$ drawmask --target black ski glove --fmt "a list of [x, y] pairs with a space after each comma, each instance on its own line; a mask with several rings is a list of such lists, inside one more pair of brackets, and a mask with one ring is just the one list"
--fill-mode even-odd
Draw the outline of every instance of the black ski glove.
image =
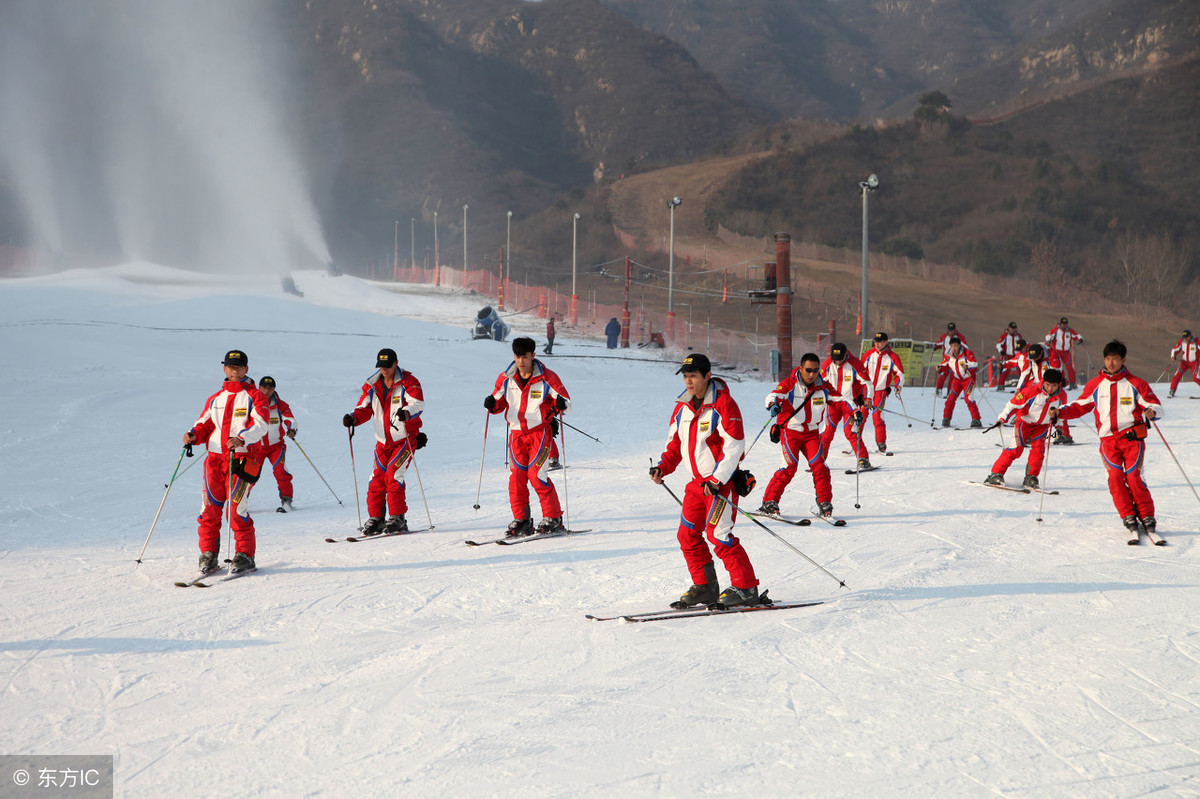
[[485, 399], [483, 404], [486, 409], [490, 412], [494, 412], [496, 405], [496, 398], [492, 395], [488, 395]]
[[419, 450], [425, 447], [427, 443], [428, 439], [426, 435], [422, 432], [419, 432], [416, 437], [416, 441], [415, 448]]
[[863, 413], [860, 411], [855, 411], [852, 418], [855, 424], [861, 427], [863, 423], [864, 419]]
[[556, 438], [559, 434], [559, 420], [555, 417], [551, 417], [549, 421], [550, 428], [552, 436]]
[[354, 420], [352, 414], [344, 414], [342, 421], [343, 425], [348, 428], [352, 428], [354, 425]]
[[396, 412], [395, 417], [399, 422], [406, 422], [410, 418], [410, 414], [405, 410], [401, 409]]
[[568, 402], [566, 398], [562, 396], [558, 396], [555, 401], [555, 406], [558, 411], [565, 411], [568, 406]]
[[773, 443], [779, 443], [781, 439], [781, 430], [778, 424], [774, 424], [776, 425], [772, 425], [769, 435], [770, 439]]

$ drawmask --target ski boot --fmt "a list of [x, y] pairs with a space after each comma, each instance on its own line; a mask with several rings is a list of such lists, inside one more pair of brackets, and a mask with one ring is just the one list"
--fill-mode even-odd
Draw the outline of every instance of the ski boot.
[[1023, 486], [1026, 488], [1035, 490], [1040, 488], [1038, 478], [1037, 476], [1029, 474], [1024, 477]]
[[290, 511], [294, 510], [293, 503], [293, 498], [289, 496], [290, 497], [281, 497], [281, 507], [285, 509], [285, 511]]
[[1142, 526], [1143, 526], [1147, 533], [1156, 533], [1156, 526], [1157, 522], [1155, 516], [1148, 516], [1141, 519]]
[[520, 537], [532, 535], [534, 531], [530, 519], [525, 519], [513, 520], [507, 528], [506, 536], [511, 537]]
[[979, 429], [983, 427], [982, 424], [981, 419], [975, 418], [970, 421], [969, 428]]
[[1171, 390], [1168, 395], [1168, 398], [1174, 398], [1175, 396], [1175, 391]]
[[832, 516], [833, 510], [833, 505], [829, 502], [820, 502], [818, 506], [819, 515], [827, 518]]
[[750, 606], [759, 604], [759, 593], [757, 587], [745, 588], [740, 588], [731, 586], [721, 593], [717, 601], [721, 605], [725, 607], [744, 606]]
[[711, 562], [704, 567], [705, 583], [701, 584], [694, 584], [682, 595], [678, 601], [671, 603], [671, 607], [678, 609], [693, 607], [697, 605], [710, 605], [718, 601], [720, 591], [717, 580], [715, 565]]
[[537, 527], [536, 532], [538, 535], [565, 532], [565, 528], [562, 521], [562, 516], [554, 518], [547, 518], [542, 520]]
[[552, 471], [559, 470], [563, 468], [558, 458], [551, 458], [547, 463], [547, 471]]
[[868, 471], [872, 469], [869, 459], [865, 458], [859, 458], [857, 461], [857, 467], [859, 471]]
[[238, 574], [247, 571], [256, 571], [256, 566], [253, 557], [244, 553], [235, 553], [230, 566], [230, 574]]
[[878, 451], [881, 453], [887, 453], [887, 448], [886, 443], [878, 443]]
[[380, 517], [370, 517], [362, 527], [361, 532], [363, 536], [372, 536], [380, 534], [383, 530], [384, 520], [382, 516]]
[[990, 473], [986, 479], [982, 482], [986, 485], [995, 486], [1005, 486], [1004, 475], [1000, 473]]
[[218, 552], [203, 552], [199, 558], [199, 570], [202, 574], [207, 575], [217, 571], [220, 567], [218, 560]]
[[404, 514], [390, 515], [382, 529], [383, 534], [394, 535], [408, 532], [408, 525]]
[[1138, 533], [1138, 518], [1134, 515], [1130, 515], [1122, 518], [1122, 523], [1127, 530], [1133, 533]]
[[942, 421], [942, 427], [947, 428], [951, 426], [951, 417], [944, 417]]
[[770, 515], [778, 515], [780, 511], [778, 501], [764, 501], [757, 510], [758, 513]]

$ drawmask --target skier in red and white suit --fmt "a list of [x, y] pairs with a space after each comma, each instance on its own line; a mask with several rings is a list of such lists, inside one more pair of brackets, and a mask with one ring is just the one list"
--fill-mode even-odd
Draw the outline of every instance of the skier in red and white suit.
[[873, 389], [865, 374], [861, 361], [849, 353], [845, 344], [838, 342], [833, 345], [830, 356], [821, 364], [821, 377], [829, 387], [829, 403], [827, 409], [827, 424], [822, 433], [822, 448], [828, 453], [838, 425], [842, 424], [844, 434], [858, 460], [858, 468], [870, 469], [869, 454], [862, 438], [862, 431], [865, 414], [861, 409], [873, 401]]
[[1010, 322], [997, 340], [996, 349], [1000, 357], [1001, 362], [995, 376], [995, 387], [1001, 392], [1004, 388], [1007, 375], [1013, 371], [1009, 363], [1026, 344], [1018, 329], [1016, 322]]
[[1025, 488], [1038, 489], [1038, 481], [1045, 455], [1048, 435], [1052, 426], [1051, 409], [1061, 406], [1068, 398], [1062, 388], [1062, 375], [1059, 370], [1050, 368], [1045, 371], [1044, 378], [1040, 384], [1017, 393], [1006, 405], [997, 418], [997, 423], [1002, 423], [1016, 416], [1011, 441], [996, 460], [989, 475], [984, 482], [989, 484], [1004, 485], [1004, 474], [1016, 459], [1020, 457], [1026, 447], [1031, 448], [1023, 484]]
[[1072, 391], [1076, 386], [1076, 373], [1073, 358], [1073, 348], [1076, 343], [1082, 344], [1084, 340], [1074, 329], [1069, 326], [1067, 317], [1062, 317], [1058, 325], [1051, 329], [1045, 338], [1047, 345], [1050, 366], [1061, 370]]
[[535, 358], [536, 344], [531, 338], [519, 337], [512, 341], [514, 360], [498, 377], [492, 393], [485, 398], [484, 404], [490, 414], [504, 413], [509, 430], [508, 441], [510, 469], [509, 491], [513, 520], [508, 529], [508, 536], [528, 535], [533, 533], [532, 521], [528, 518], [529, 488], [531, 483], [540, 501], [543, 518], [537, 529], [538, 534], [563, 530], [562, 511], [555, 488], [548, 476], [543, 476], [543, 469], [551, 455], [552, 436], [549, 421], [552, 415], [561, 415], [570, 409], [570, 397], [558, 376]]
[[[1028, 346], [1024, 353], [1020, 353], [1015, 360], [1020, 370], [1017, 392], [1029, 396], [1044, 379], [1044, 374], [1049, 368], [1045, 349], [1043, 345], [1036, 343]], [[1058, 426], [1057, 437], [1053, 443], [1075, 444], [1070, 432], [1069, 423], [1064, 418]], [[1060, 376], [1061, 383], [1061, 370], [1059, 370]]]
[[887, 452], [886, 441], [887, 435], [886, 422], [883, 416], [884, 405], [888, 396], [894, 391], [899, 396], [903, 388], [905, 376], [900, 358], [890, 347], [888, 333], [880, 331], [876, 334], [873, 341], [873, 348], [867, 354], [864, 360], [864, 370], [868, 380], [873, 387], [874, 397], [872, 412], [876, 442], [879, 452]]
[[225, 376], [221, 389], [206, 400], [204, 410], [183, 438], [185, 444], [204, 442], [209, 450], [204, 465], [204, 489], [202, 507], [198, 522], [201, 572], [209, 572], [217, 570], [223, 510], [227, 501], [233, 502], [229, 520], [235, 543], [235, 553], [232, 560], [234, 570], [253, 568], [256, 549], [255, 526], [248, 509], [248, 498], [253, 485], [257, 481], [263, 460], [262, 441], [267, 434], [269, 414], [265, 399], [246, 374], [248, 370], [248, 356], [240, 349], [227, 352], [222, 362]]
[[1171, 380], [1168, 398], [1174, 397], [1179, 383], [1184, 373], [1190, 371], [1194, 382], [1200, 385], [1200, 375], [1197, 368], [1200, 363], [1200, 345], [1192, 335], [1191, 330], [1184, 330], [1181, 338], [1172, 349], [1170, 355], [1173, 360], [1179, 360], [1179, 365]]
[[[949, 349], [949, 343], [952, 338], [958, 338], [965, 348], [967, 344], [964, 336], [958, 331], [955, 322], [949, 322], [946, 331], [933, 346], [934, 350], [940, 350], [944, 353]], [[949, 378], [949, 375], [944, 362], [938, 367], [935, 390], [939, 394]]]
[[797, 472], [799, 460], [803, 457], [811, 470], [816, 497], [822, 515], [832, 515], [832, 493], [830, 473], [826, 463], [826, 451], [822, 443], [821, 434], [830, 397], [829, 388], [820, 377], [820, 359], [815, 353], [807, 353], [802, 356], [800, 364], [790, 375], [779, 383], [766, 397], [767, 409], [776, 420], [769, 437], [782, 448], [783, 464], [773, 475], [765, 491], [760, 513], [779, 514], [779, 500]]
[[1107, 473], [1109, 490], [1115, 507], [1126, 527], [1135, 530], [1139, 517], [1148, 531], [1154, 532], [1156, 525], [1154, 501], [1141, 473], [1149, 423], [1162, 413], [1162, 405], [1147, 382], [1131, 374], [1125, 367], [1127, 348], [1121, 341], [1113, 340], [1104, 347], [1104, 370], [1083, 387], [1080, 397], [1059, 410], [1059, 418], [1071, 419], [1093, 412], [1100, 438], [1100, 451]]
[[942, 362], [950, 374], [947, 398], [944, 409], [942, 427], [949, 427], [958, 396], [962, 395], [967, 406], [971, 419], [970, 427], [977, 428], [982, 427], [978, 405], [972, 400], [972, 393], [975, 387], [978, 363], [972, 351], [963, 346], [960, 340], [956, 337], [950, 339], [949, 345]]
[[288, 403], [279, 396], [276, 390], [276, 381], [271, 376], [263, 376], [258, 383], [258, 388], [265, 398], [269, 410], [268, 433], [264, 440], [265, 447], [264, 458], [271, 463], [274, 477], [277, 483], [282, 509], [291, 509], [293, 497], [293, 488], [292, 475], [287, 471], [285, 462], [286, 454], [285, 437], [293, 440], [298, 433], [293, 414]]
[[408, 531], [405, 473], [415, 451], [425, 445], [425, 435], [420, 433], [424, 404], [422, 387], [416, 377], [398, 366], [396, 352], [388, 347], [378, 351], [376, 363], [377, 371], [364, 382], [360, 399], [353, 412], [342, 417], [344, 426], [351, 429], [372, 419], [376, 440], [373, 468], [367, 491], [367, 508], [369, 517], [362, 530], [364, 535], [397, 534]]
[[[727, 606], [757, 604], [759, 582], [747, 554], [733, 531], [736, 515], [732, 502], [735, 474], [744, 453], [745, 443], [741, 413], [725, 382], [712, 376], [709, 359], [704, 354], [692, 354], [685, 359], [679, 371], [684, 377], [685, 386], [672, 411], [667, 442], [658, 462], [650, 468], [650, 478], [658, 485], [682, 463], [686, 465], [690, 478], [684, 492], [680, 524], [677, 535], [693, 585], [678, 601], [686, 606], [718, 602]], [[719, 595], [715, 568], [709, 543], [729, 573], [731, 586]]]

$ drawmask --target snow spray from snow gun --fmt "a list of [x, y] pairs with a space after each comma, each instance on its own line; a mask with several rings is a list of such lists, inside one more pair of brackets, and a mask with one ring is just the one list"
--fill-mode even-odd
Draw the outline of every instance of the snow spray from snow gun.
[[146, 539], [142, 548], [135, 562], [135, 568], [142, 563], [142, 557], [148, 545], [149, 541], [158, 521], [170, 490], [179, 474], [179, 467], [182, 462], [184, 456], [193, 457], [192, 443], [183, 445], [177, 464], [169, 482], [166, 484], [164, 494], [154, 518]]
[[[726, 499], [730, 506], [744, 515], [775, 538], [833, 579], [838, 582], [841, 588], [848, 588], [845, 581], [835, 576], [827, 569], [762, 523], [753, 515], [744, 511], [732, 501]], [[683, 502], [670, 488], [665, 482], [659, 483], [682, 508]], [[654, 471], [653, 459], [651, 458], [651, 470]]]

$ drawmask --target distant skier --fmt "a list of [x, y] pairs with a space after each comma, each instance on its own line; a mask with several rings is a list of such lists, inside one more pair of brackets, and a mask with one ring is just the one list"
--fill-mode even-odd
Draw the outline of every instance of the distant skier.
[[943, 358], [942, 365], [946, 368], [949, 375], [948, 392], [941, 426], [949, 428], [958, 397], [962, 395], [971, 417], [970, 428], [982, 428], [979, 409], [972, 397], [976, 382], [978, 363], [974, 353], [963, 345], [959, 338], [952, 337]]
[[265, 399], [248, 376], [248, 356], [242, 350], [229, 350], [222, 361], [225, 377], [221, 389], [207, 399], [202, 413], [182, 439], [185, 444], [204, 442], [208, 450], [204, 465], [204, 488], [198, 526], [200, 555], [199, 568], [204, 575], [218, 570], [222, 519], [225, 502], [232, 502], [232, 511], [229, 515], [235, 546], [230, 568], [231, 574], [255, 569], [256, 540], [254, 523], [249, 513], [248, 496], [261, 471], [263, 450], [261, 443], [267, 434], [270, 413]]
[[395, 350], [385, 347], [377, 352], [376, 371], [364, 383], [359, 401], [353, 412], [343, 416], [343, 426], [352, 428], [373, 419], [376, 439], [373, 471], [368, 485], [366, 502], [369, 517], [362, 529], [363, 536], [404, 533], [408, 531], [405, 473], [415, 451], [426, 445], [426, 436], [421, 432], [424, 403], [422, 386], [414, 375], [399, 368]]
[[1107, 474], [1109, 490], [1115, 507], [1127, 529], [1135, 532], [1139, 519], [1148, 532], [1156, 532], [1155, 504], [1141, 472], [1145, 451], [1145, 441], [1150, 424], [1162, 411], [1162, 406], [1149, 384], [1129, 372], [1125, 367], [1127, 349], [1124, 343], [1115, 339], [1104, 346], [1104, 369], [1083, 387], [1080, 397], [1063, 407], [1057, 414], [1059, 418], [1071, 419], [1093, 412], [1100, 440], [1100, 451]]
[[993, 465], [991, 472], [985, 480], [986, 484], [1003, 486], [1005, 473], [1015, 460], [1020, 457], [1027, 446], [1030, 450], [1023, 487], [1031, 489], [1039, 489], [1038, 479], [1045, 455], [1047, 438], [1052, 425], [1051, 409], [1060, 407], [1068, 399], [1062, 387], [1062, 374], [1058, 369], [1046, 369], [1040, 384], [1019, 392], [1008, 402], [997, 418], [1000, 423], [1016, 417], [1010, 444], [1002, 452]]
[[1068, 318], [1064, 316], [1060, 320], [1058, 325], [1050, 330], [1045, 337], [1048, 351], [1049, 366], [1061, 369], [1070, 390], [1076, 389], [1076, 375], [1073, 352], [1074, 345], [1084, 343], [1084, 338], [1069, 326]]
[[[704, 354], [692, 354], [685, 359], [677, 373], [683, 374], [685, 387], [672, 411], [667, 442], [657, 464], [649, 469], [650, 479], [658, 485], [682, 463], [687, 465], [690, 477], [683, 496], [681, 517], [677, 535], [693, 584], [675, 604], [688, 607], [719, 602], [726, 606], [753, 605], [759, 602], [758, 581], [748, 556], [733, 531], [737, 513], [731, 504], [734, 491], [734, 478], [745, 448], [742, 416], [724, 380], [712, 376], [710, 360]], [[729, 574], [731, 585], [722, 593], [719, 588], [712, 550], [720, 558]]]
[[870, 383], [873, 387], [874, 397], [871, 413], [873, 418], [876, 444], [879, 452], [883, 453], [887, 452], [886, 442], [887, 438], [886, 420], [883, 415], [884, 406], [887, 398], [893, 391], [899, 396], [903, 388], [905, 376], [900, 358], [890, 347], [888, 333], [880, 331], [874, 337], [873, 346], [864, 359], [864, 370]]
[[1018, 329], [1017, 324], [1014, 320], [1004, 329], [997, 340], [996, 349], [999, 356], [999, 364], [995, 377], [995, 386], [998, 391], [1004, 391], [1007, 376], [1012, 370], [1009, 363], [1026, 344]]
[[[958, 330], [954, 321], [946, 325], [946, 330], [934, 345], [933, 350], [941, 350], [944, 354], [948, 349], [951, 338], [958, 338], [965, 348], [967, 344], [965, 337]], [[949, 379], [949, 375], [944, 362], [938, 366], [935, 391], [939, 395]]]
[[556, 332], [554, 316], [550, 315], [546, 326], [547, 342], [543, 350], [544, 354], [550, 355], [554, 354], [552, 353]]
[[607, 340], [607, 349], [617, 349], [619, 338], [621, 331], [621, 326], [616, 317], [612, 317], [605, 327], [605, 333]]
[[509, 429], [508, 444], [510, 459], [509, 495], [513, 519], [508, 527], [507, 536], [530, 536], [535, 532], [529, 514], [529, 487], [531, 483], [538, 496], [544, 520], [536, 528], [537, 534], [557, 532], [564, 530], [561, 506], [553, 482], [541, 473], [552, 453], [551, 415], [564, 413], [570, 409], [570, 397], [559, 377], [535, 358], [536, 345], [532, 338], [518, 337], [512, 341], [513, 362], [497, 377], [493, 391], [484, 400], [484, 407], [492, 414], [504, 414]]
[[1179, 364], [1176, 371], [1171, 380], [1168, 398], [1173, 398], [1183, 374], [1190, 371], [1194, 382], [1200, 385], [1200, 375], [1197, 368], [1200, 361], [1200, 345], [1192, 335], [1191, 330], [1184, 330], [1182, 336], [1170, 352], [1172, 360], [1178, 360]]
[[821, 377], [829, 387], [829, 401], [826, 426], [822, 433], [822, 447], [828, 453], [838, 426], [842, 424], [844, 434], [857, 458], [857, 465], [860, 470], [871, 470], [868, 451], [863, 440], [863, 428], [865, 420], [864, 406], [873, 401], [873, 389], [865, 374], [861, 361], [849, 353], [845, 344], [839, 342], [832, 345], [830, 357], [821, 364]]
[[779, 502], [785, 490], [795, 476], [801, 456], [806, 461], [811, 471], [819, 512], [826, 517], [833, 513], [831, 480], [821, 435], [830, 398], [829, 388], [820, 377], [820, 358], [815, 353], [805, 353], [799, 365], [766, 396], [766, 407], [775, 420], [770, 433], [771, 442], [780, 443], [784, 463], [773, 475], [765, 491], [759, 513], [780, 514]]
[[265, 375], [258, 381], [258, 388], [265, 398], [269, 411], [268, 432], [264, 440], [265, 448], [264, 456], [266, 461], [271, 463], [280, 498], [280, 510], [285, 512], [293, 509], [293, 488], [292, 475], [286, 470], [286, 443], [284, 439], [295, 439], [298, 430], [290, 406], [278, 395], [275, 378]]

